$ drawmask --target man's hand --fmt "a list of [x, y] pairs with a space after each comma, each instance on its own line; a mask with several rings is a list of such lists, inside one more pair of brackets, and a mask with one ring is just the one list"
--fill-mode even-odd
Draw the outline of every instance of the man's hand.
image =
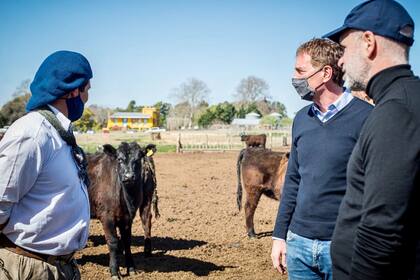
[[285, 274], [287, 270], [286, 259], [286, 242], [283, 238], [278, 240], [274, 239], [273, 241], [271, 257], [272, 259], [273, 266], [276, 270], [282, 274]]

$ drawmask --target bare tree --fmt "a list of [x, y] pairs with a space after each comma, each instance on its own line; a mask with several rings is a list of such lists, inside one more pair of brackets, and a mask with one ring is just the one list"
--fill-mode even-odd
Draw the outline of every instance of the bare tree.
[[98, 106], [100, 105], [93, 104], [89, 106], [89, 108], [93, 114], [93, 117], [96, 123], [100, 125], [98, 126], [105, 127], [107, 126], [108, 117], [111, 113], [112, 115], [113, 110], [109, 108]]
[[195, 78], [191, 78], [182, 83], [178, 88], [174, 89], [174, 94], [179, 103], [187, 103], [189, 108], [188, 113], [188, 120], [189, 118], [188, 127], [190, 128], [192, 127], [193, 121], [196, 113], [199, 106], [202, 102], [207, 100], [208, 95], [210, 91], [205, 82]]
[[260, 78], [253, 76], [249, 76], [241, 80], [236, 90], [236, 94], [234, 94], [235, 99], [241, 104], [247, 104], [255, 102], [262, 99], [270, 99], [269, 92], [269, 87], [268, 83], [264, 80]]
[[19, 96], [31, 95], [29, 87], [30, 87], [31, 80], [30, 79], [26, 79], [21, 82], [21, 83], [15, 90], [12, 96], [15, 98]]

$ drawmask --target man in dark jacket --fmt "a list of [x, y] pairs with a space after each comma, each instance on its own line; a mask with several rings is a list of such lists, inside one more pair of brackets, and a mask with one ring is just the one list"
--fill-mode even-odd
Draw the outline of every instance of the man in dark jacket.
[[346, 18], [343, 26], [324, 36], [340, 43], [346, 49], [339, 63], [343, 68], [346, 84], [353, 90], [365, 90], [374, 101], [376, 106], [366, 121], [349, 162], [347, 174], [348, 187], [340, 208], [331, 246], [334, 279], [420, 279], [420, 232], [417, 225], [420, 211], [419, 189], [420, 185], [420, 79], [413, 74], [408, 63], [409, 50], [414, 41], [414, 22], [406, 10], [395, 1], [373, 0], [361, 4], [354, 8]]

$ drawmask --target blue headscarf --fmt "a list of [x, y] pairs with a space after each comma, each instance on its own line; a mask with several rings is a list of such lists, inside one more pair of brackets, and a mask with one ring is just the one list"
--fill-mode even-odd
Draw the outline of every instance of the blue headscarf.
[[91, 67], [87, 59], [79, 53], [68, 51], [57, 51], [46, 58], [41, 65], [36, 73], [33, 81], [30, 86], [30, 88], [32, 95], [26, 107], [26, 111], [30, 111], [50, 103], [77, 88], [86, 85], [93, 76]]

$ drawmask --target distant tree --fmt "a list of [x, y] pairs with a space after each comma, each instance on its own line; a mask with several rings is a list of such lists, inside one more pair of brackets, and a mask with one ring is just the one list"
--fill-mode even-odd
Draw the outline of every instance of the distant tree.
[[16, 120], [21, 117], [26, 113], [26, 105], [31, 95], [29, 89], [30, 80], [24, 80], [16, 89], [12, 96], [14, 98], [3, 105], [0, 111], [0, 122], [1, 126], [10, 125]]
[[97, 124], [98, 128], [102, 128], [107, 126], [108, 118], [109, 115], [112, 114], [113, 110], [112, 109], [93, 104], [88, 107], [92, 113], [94, 119]]
[[88, 108], [86, 108], [83, 113], [82, 117], [80, 119], [73, 123], [74, 130], [80, 131], [82, 132], [86, 132], [87, 130], [91, 130], [98, 127], [98, 125], [95, 120], [93, 112]]
[[257, 100], [266, 99], [270, 99], [269, 92], [269, 87], [268, 83], [264, 80], [260, 78], [253, 76], [249, 76], [246, 78], [242, 79], [236, 89], [236, 93], [234, 95], [235, 99], [242, 105], [256, 102]]
[[282, 118], [287, 117], [287, 113], [286, 108], [284, 104], [278, 101], [270, 101], [266, 99], [263, 99], [254, 103], [256, 104], [258, 110], [261, 114], [262, 115], [266, 115], [275, 112], [280, 114], [280, 118]]
[[254, 103], [256, 106], [258, 110], [261, 114], [262, 115], [266, 115], [272, 112], [271, 103], [271, 102], [264, 98], [263, 99], [255, 102]]
[[293, 120], [287, 117], [285, 117], [281, 119], [280, 122], [280, 126], [283, 127], [288, 127], [292, 126], [292, 124]]
[[231, 104], [227, 102], [223, 102], [216, 105], [213, 105], [206, 109], [204, 113], [202, 114], [198, 120], [198, 125], [202, 127], [207, 127], [216, 122], [219, 122], [225, 124], [230, 124], [232, 121], [236, 113], [236, 109], [235, 109], [234, 105]]
[[24, 96], [29, 94], [30, 96], [31, 94], [29, 87], [31, 82], [30, 78], [25, 80], [23, 80], [20, 85], [16, 88], [13, 94], [13, 97]]
[[246, 114], [247, 114], [247, 110], [246, 106], [242, 105], [240, 105], [236, 112], [236, 117], [239, 118], [245, 118]]
[[287, 113], [286, 106], [282, 103], [278, 101], [274, 101], [270, 104], [270, 108], [271, 112], [275, 112], [280, 114], [280, 118], [287, 118]]
[[189, 113], [191, 109], [190, 108], [190, 104], [189, 106], [188, 102], [183, 102], [176, 104], [170, 112], [173, 116], [177, 117], [188, 118]]
[[247, 114], [253, 112], [259, 114], [260, 116], [264, 115], [259, 111], [257, 104], [255, 102], [250, 104], [247, 107]]
[[236, 117], [241, 118], [245, 118], [248, 113], [254, 112], [262, 116], [262, 114], [259, 110], [256, 102], [254, 102], [247, 105], [239, 105], [239, 107], [236, 111]]
[[277, 118], [273, 116], [267, 115], [266, 115], [261, 118], [261, 122], [262, 124], [266, 124], [270, 125], [275, 128], [275, 127], [279, 126], [280, 122], [280, 119]]
[[3, 124], [3, 126], [12, 124], [15, 121], [21, 117], [26, 113], [26, 109], [25, 108], [28, 101], [30, 97], [30, 94], [24, 94], [26, 95], [16, 97], [10, 101], [8, 102], [1, 108], [0, 113]]
[[0, 112], [0, 128], [5, 126], [5, 124], [6, 126], [8, 121], [2, 114], [0, 110]]
[[213, 124], [216, 118], [215, 115], [214, 110], [212, 110], [209, 108], [200, 116], [198, 120], [198, 124], [200, 127], [204, 127], [206, 128]]
[[126, 108], [116, 107], [117, 108], [113, 109], [113, 112], [126, 112]]
[[236, 110], [233, 104], [227, 102], [223, 102], [216, 105], [215, 111], [215, 115], [216, 119], [220, 121], [225, 124], [230, 124], [233, 120], [235, 116], [236, 112]]
[[161, 127], [166, 127], [167, 123], [167, 119], [169, 115], [172, 106], [170, 103], [162, 102], [164, 101], [160, 101], [155, 104], [152, 106], [156, 108], [159, 113], [159, 117], [158, 126]]
[[129, 112], [134, 112], [136, 109], [136, 102], [135, 100], [131, 100], [127, 106], [126, 111]]
[[136, 106], [136, 102], [135, 100], [131, 100], [128, 104], [125, 110], [123, 111], [128, 112], [140, 112], [142, 110], [143, 106]]
[[179, 103], [187, 103], [189, 111], [188, 114], [188, 127], [191, 128], [193, 124], [196, 112], [199, 106], [198, 105], [207, 99], [210, 90], [204, 82], [198, 79], [194, 78], [190, 78], [185, 82], [181, 84], [178, 88], [174, 89], [173, 93], [175, 97]]
[[272, 102], [265, 99], [247, 104], [236, 104], [236, 117], [241, 118], [245, 118], [246, 114], [253, 112], [257, 112], [260, 116], [267, 115], [271, 113], [275, 112], [280, 114], [280, 119], [283, 118], [287, 117], [287, 113], [285, 105], [283, 103], [276, 101], [272, 101]]

